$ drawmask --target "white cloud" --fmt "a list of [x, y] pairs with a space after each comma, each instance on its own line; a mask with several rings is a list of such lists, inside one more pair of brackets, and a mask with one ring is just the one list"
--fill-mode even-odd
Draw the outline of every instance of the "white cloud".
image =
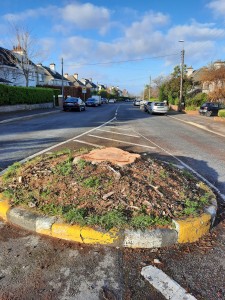
[[151, 34], [155, 27], [162, 26], [168, 24], [169, 20], [169, 17], [160, 13], [156, 13], [150, 12], [149, 13], [142, 17], [140, 21], [133, 22], [130, 27], [129, 27], [125, 30], [125, 34], [127, 38], [132, 38], [136, 37], [145, 36]]
[[46, 7], [42, 7], [34, 9], [28, 9], [20, 13], [16, 14], [11, 13], [3, 15], [3, 19], [10, 22], [20, 22], [30, 18], [38, 18], [42, 16], [46, 16], [44, 17], [51, 16], [52, 14], [54, 15], [57, 9], [57, 7], [53, 6], [50, 6]]
[[215, 1], [211, 1], [207, 6], [211, 9], [212, 9], [213, 13], [217, 16], [223, 16], [224, 18], [225, 14], [225, 1], [223, 0], [213, 0]]
[[221, 38], [225, 36], [225, 30], [223, 29], [217, 28], [212, 24], [207, 24], [209, 23], [204, 24], [198, 23], [193, 21], [191, 24], [180, 25], [172, 27], [168, 32], [168, 39], [176, 41], [182, 39], [189, 42], [206, 40], [206, 41], [210, 40], [214, 40], [217, 38]]
[[63, 42], [63, 57], [67, 60], [74, 61], [78, 63], [86, 61], [86, 62], [90, 62], [91, 58], [93, 55], [95, 46], [95, 42], [89, 39], [84, 38], [76, 36], [74, 36], [67, 39]]
[[84, 29], [98, 29], [103, 34], [108, 27], [110, 20], [110, 11], [107, 9], [103, 7], [98, 7], [90, 3], [82, 4], [77, 3], [75, 4], [70, 4], [64, 7], [61, 12], [62, 12], [62, 17], [64, 21], [74, 24], [77, 28]]

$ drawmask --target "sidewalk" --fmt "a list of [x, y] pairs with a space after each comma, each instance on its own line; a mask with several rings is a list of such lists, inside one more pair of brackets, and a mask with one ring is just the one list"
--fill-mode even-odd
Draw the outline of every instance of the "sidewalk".
[[38, 117], [38, 116], [48, 114], [61, 112], [62, 109], [57, 107], [58, 108], [46, 108], [42, 109], [26, 110], [17, 111], [7, 112], [0, 112], [0, 124], [14, 121], [19, 120], [31, 118]]
[[170, 114], [168, 114], [168, 116], [177, 120], [188, 124], [202, 129], [222, 137], [225, 137], [225, 119], [223, 120], [222, 118], [216, 117], [210, 117], [202, 116], [196, 113], [197, 114], [185, 113], [173, 112]]

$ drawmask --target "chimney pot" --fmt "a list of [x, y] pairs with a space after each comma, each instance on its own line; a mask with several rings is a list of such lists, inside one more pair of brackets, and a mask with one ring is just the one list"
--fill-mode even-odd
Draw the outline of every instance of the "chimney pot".
[[50, 64], [50, 68], [54, 73], [55, 71], [55, 64], [53, 63]]

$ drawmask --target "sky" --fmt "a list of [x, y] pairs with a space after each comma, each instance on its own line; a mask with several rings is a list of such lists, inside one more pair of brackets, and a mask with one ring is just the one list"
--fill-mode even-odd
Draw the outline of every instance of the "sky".
[[196, 70], [217, 60], [225, 61], [225, 0], [191, 0], [187, 1], [173, 0], [97, 0], [90, 1], [70, 0], [1, 0], [0, 21], [0, 46], [11, 50], [14, 44], [15, 28], [24, 28], [29, 31], [34, 45], [40, 54], [33, 61], [47, 66], [51, 63], [55, 63], [57, 72], [61, 73], [63, 60], [63, 72], [71, 74], [78, 73], [78, 78], [92, 78], [93, 82], [110, 86], [118, 86], [121, 90], [125, 89], [133, 95], [141, 95], [146, 84], [154, 85], [154, 81], [161, 76], [167, 76], [173, 72], [174, 67], [181, 64], [181, 50], [185, 50], [184, 62], [188, 67], [192, 66]]

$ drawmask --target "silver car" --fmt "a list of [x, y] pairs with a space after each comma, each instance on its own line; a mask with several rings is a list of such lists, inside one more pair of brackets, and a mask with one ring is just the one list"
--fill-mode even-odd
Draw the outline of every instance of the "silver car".
[[149, 113], [154, 114], [152, 113], [159, 114], [167, 114], [167, 113], [169, 109], [168, 105], [164, 102], [152, 102], [150, 107], [149, 108]]

